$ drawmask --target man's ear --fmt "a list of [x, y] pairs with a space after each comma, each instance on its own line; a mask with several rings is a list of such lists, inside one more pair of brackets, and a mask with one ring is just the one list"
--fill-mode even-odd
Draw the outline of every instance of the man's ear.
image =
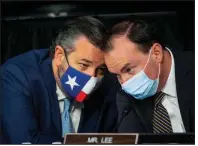
[[60, 46], [58, 45], [55, 47], [54, 60], [56, 66], [60, 66], [63, 62], [65, 58], [65, 56], [64, 49]]
[[152, 47], [153, 48], [152, 53], [152, 54], [154, 58], [157, 62], [157, 63], [161, 63], [163, 59], [163, 50], [162, 46], [158, 43], [154, 43]]

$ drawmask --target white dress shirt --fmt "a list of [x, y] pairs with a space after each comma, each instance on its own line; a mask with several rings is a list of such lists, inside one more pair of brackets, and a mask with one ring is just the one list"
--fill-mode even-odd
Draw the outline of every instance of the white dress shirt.
[[169, 74], [168, 79], [165, 85], [161, 91], [165, 93], [165, 95], [162, 101], [161, 101], [163, 106], [165, 107], [169, 115], [172, 126], [173, 131], [174, 133], [178, 133], [185, 132], [185, 128], [183, 123], [180, 111], [178, 102], [176, 86], [175, 77], [175, 67], [174, 58], [172, 53], [167, 47], [166, 49], [170, 52], [171, 56], [172, 63], [171, 65], [171, 69]]
[[[71, 118], [75, 133], [77, 133], [80, 121], [81, 113], [82, 107], [83, 109], [83, 105], [82, 103], [78, 103], [78, 104], [75, 102], [74, 102], [71, 104], [72, 108], [72, 109], [70, 113]], [[60, 112], [62, 116], [62, 113], [64, 109], [64, 100], [66, 97], [62, 92], [59, 87], [60, 86], [56, 85], [56, 93], [58, 97]]]

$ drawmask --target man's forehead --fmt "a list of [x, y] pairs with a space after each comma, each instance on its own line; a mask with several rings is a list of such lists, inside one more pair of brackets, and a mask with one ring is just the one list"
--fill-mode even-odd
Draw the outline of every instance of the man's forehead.
[[100, 64], [104, 63], [104, 53], [98, 48], [92, 44], [90, 42], [86, 37], [81, 37], [76, 41], [75, 45], [75, 49], [79, 60], [88, 60], [94, 63]]
[[126, 63], [128, 63], [129, 60], [128, 59], [126, 56], [120, 56], [120, 53], [119, 55], [117, 54], [111, 54], [107, 53], [109, 54], [105, 54], [105, 62], [110, 72], [119, 72]]
[[116, 50], [120, 52], [128, 51], [132, 53], [134, 53], [138, 52], [138, 48], [139, 46], [135, 43], [129, 40], [127, 37], [123, 36], [116, 36], [118, 37], [113, 37], [111, 40], [111, 45], [113, 50]]
[[93, 47], [93, 46], [90, 42], [87, 37], [83, 36], [79, 36], [77, 40], [76, 40], [74, 44], [76, 48], [80, 48], [81, 47], [82, 48]]
[[140, 55], [138, 50], [137, 52], [137, 46], [129, 41], [122, 37], [118, 37], [120, 38], [114, 38], [112, 41], [112, 47], [114, 48], [107, 53], [105, 53], [105, 61], [109, 70], [109, 71], [114, 70], [119, 71], [117, 70], [121, 70], [127, 63], [129, 63], [133, 65], [140, 59]]

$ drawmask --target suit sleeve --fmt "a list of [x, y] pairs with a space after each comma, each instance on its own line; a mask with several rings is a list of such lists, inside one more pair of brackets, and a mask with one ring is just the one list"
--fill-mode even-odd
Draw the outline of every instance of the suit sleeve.
[[9, 64], [0, 68], [0, 90], [1, 88], [0, 95], [1, 101], [0, 106], [2, 125], [2, 131], [3, 137], [5, 137], [8, 142], [9, 143], [20, 144], [23, 142], [30, 142], [33, 144], [37, 143], [44, 144], [50, 144], [53, 142], [60, 141], [60, 137], [48, 131], [39, 131], [38, 129], [38, 125], [37, 120], [35, 116], [30, 94], [29, 91], [28, 87], [29, 89], [28, 81], [25, 74], [24, 73], [19, 67], [13, 64]]

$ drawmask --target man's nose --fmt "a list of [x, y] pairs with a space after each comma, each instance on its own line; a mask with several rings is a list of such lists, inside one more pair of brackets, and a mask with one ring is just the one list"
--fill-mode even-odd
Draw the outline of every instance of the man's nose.
[[95, 69], [89, 69], [87, 72], [87, 74], [91, 76], [96, 77]]
[[119, 80], [121, 84], [123, 84], [131, 78], [128, 76], [121, 76]]

